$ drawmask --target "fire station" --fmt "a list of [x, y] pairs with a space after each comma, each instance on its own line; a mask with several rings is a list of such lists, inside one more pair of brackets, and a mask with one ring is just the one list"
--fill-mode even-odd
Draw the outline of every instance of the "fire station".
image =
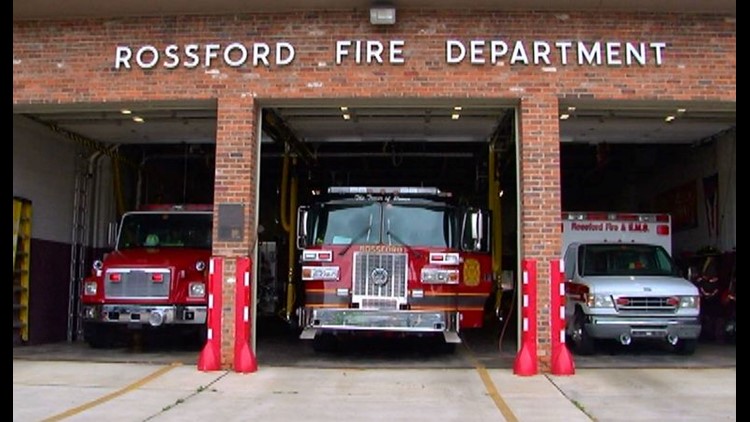
[[[557, 288], [562, 272], [562, 214], [626, 216], [630, 225], [642, 213], [669, 215], [673, 267], [690, 281], [711, 280], [719, 296], [733, 298], [736, 242], [736, 4], [732, 1], [549, 1], [399, 1], [343, 0], [269, 2], [225, 0], [106, 3], [30, 1], [13, 3], [14, 348], [61, 342], [118, 349], [104, 322], [123, 330], [173, 325], [209, 327], [198, 340], [213, 343], [209, 358], [202, 349], [203, 365], [231, 368], [239, 354], [261, 349], [260, 322], [276, 319], [308, 340], [333, 330], [442, 334], [448, 343], [501, 343], [508, 327], [514, 355], [530, 341], [532, 366], [544, 373], [554, 369], [554, 348], [560, 346]], [[701, 296], [701, 336], [709, 343], [733, 342], [728, 301]], [[333, 217], [363, 198], [380, 204], [377, 212], [340, 222]], [[167, 243], [171, 221], [189, 237]], [[180, 246], [202, 251], [181, 264]], [[159, 232], [160, 244], [146, 235], [144, 226]], [[664, 303], [674, 307], [688, 302], [669, 296]], [[354, 231], [329, 236], [324, 228]], [[630, 307], [633, 301], [616, 299], [614, 306]], [[635, 221], [640, 231], [650, 231], [643, 219]], [[585, 220], [576, 227], [607, 226]], [[399, 220], [409, 209], [412, 221]], [[143, 251], [128, 250], [142, 241]], [[438, 225], [427, 225], [439, 213]]]

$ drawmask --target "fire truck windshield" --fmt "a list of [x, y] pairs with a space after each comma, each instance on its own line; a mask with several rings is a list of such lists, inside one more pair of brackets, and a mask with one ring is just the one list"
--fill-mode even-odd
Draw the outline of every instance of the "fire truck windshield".
[[330, 203], [322, 204], [311, 213], [311, 228], [310, 233], [316, 244], [350, 245], [355, 244], [393, 244], [413, 246], [442, 247], [458, 248], [458, 216], [454, 208], [440, 204], [379, 202], [349, 203]]
[[119, 250], [145, 247], [150, 248], [161, 247], [180, 248], [211, 248], [212, 217], [210, 212], [185, 212], [173, 213], [137, 212], [135, 213], [128, 213], [123, 217], [116, 248]]

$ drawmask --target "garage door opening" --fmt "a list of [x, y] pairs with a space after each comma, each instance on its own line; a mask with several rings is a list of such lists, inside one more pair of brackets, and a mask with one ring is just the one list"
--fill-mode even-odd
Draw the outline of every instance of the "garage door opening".
[[[727, 292], [732, 281], [736, 239], [736, 116], [733, 104], [680, 103], [585, 102], [562, 102], [560, 110], [562, 197], [562, 210], [582, 215], [588, 212], [636, 215], [640, 213], [667, 214], [671, 216], [671, 251], [679, 274], [697, 285], [701, 284], [695, 268], [708, 268], [707, 261], [715, 264], [712, 277], [716, 276], [712, 298], [701, 293], [701, 333], [697, 348], [709, 352], [734, 354], [734, 350], [721, 349], [732, 345], [731, 333], [727, 331], [731, 310], [718, 303], [722, 291]], [[596, 345], [616, 354], [625, 361], [632, 359], [664, 359], [670, 355], [661, 343], [631, 342], [628, 335], [621, 341], [596, 341]], [[579, 357], [581, 363], [596, 365], [598, 357]], [[569, 333], [581, 331], [574, 327]], [[643, 287], [656, 289], [656, 285]]]
[[[197, 247], [202, 255], [210, 256], [211, 204], [213, 200], [216, 123], [216, 104], [210, 100], [172, 102], [78, 104], [55, 106], [30, 106], [14, 113], [14, 160], [21, 159], [20, 172], [25, 172], [24, 177], [14, 177], [14, 192], [22, 192], [34, 198], [37, 228], [32, 246], [43, 265], [32, 269], [28, 312], [29, 344], [52, 343], [58, 341], [79, 342], [85, 338], [94, 346], [127, 345], [132, 338], [124, 328], [132, 326], [164, 325], [171, 332], [172, 323], [187, 315], [197, 322], [201, 315], [190, 315], [191, 305], [179, 315], [169, 306], [137, 310], [143, 300], [163, 297], [178, 301], [178, 290], [184, 290], [183, 282], [173, 279], [168, 267], [175, 264], [165, 251]], [[146, 231], [126, 243], [124, 227], [115, 254], [113, 250], [117, 226], [112, 225], [125, 215], [136, 210], [161, 220], [151, 228], [159, 230], [160, 242], [147, 253], [137, 258], [136, 242], [145, 241]], [[107, 275], [109, 294], [122, 299], [118, 308], [82, 303], [82, 297], [97, 294], [92, 283], [84, 281], [95, 271], [94, 264], [108, 256], [118, 262], [120, 270]], [[184, 216], [175, 215], [173, 204], [203, 204], [206, 236], [197, 242], [198, 228], [187, 220], [174, 226], [166, 223], [182, 221]], [[84, 327], [103, 314], [119, 335], [112, 336], [102, 327], [85, 331]], [[138, 288], [117, 288], [121, 279], [127, 279]], [[181, 239], [179, 230], [192, 237]], [[190, 268], [178, 267], [177, 272], [194, 270]], [[139, 224], [127, 226], [144, 230]], [[203, 330], [195, 329], [197, 337]]]
[[[297, 206], [313, 204], [329, 187], [434, 187], [451, 194], [456, 203], [489, 209], [490, 183], [496, 183], [495, 195], [502, 191], [502, 239], [497, 241], [497, 272], [507, 268], [506, 276], [511, 279], [516, 267], [516, 196], [514, 108], [507, 104], [497, 105], [462, 99], [459, 103], [444, 101], [409, 103], [374, 104], [355, 100], [305, 104], [293, 103], [272, 103], [263, 108], [263, 140], [261, 147], [259, 224], [263, 227], [259, 237], [260, 263], [267, 263], [259, 268], [257, 309], [259, 359], [273, 355], [271, 346], [278, 343], [280, 338], [290, 338], [294, 345], [287, 358], [295, 362], [318, 358], [309, 344], [299, 339], [298, 316], [296, 312], [302, 292], [297, 290], [290, 296], [289, 289], [298, 289], [299, 270], [294, 223], [287, 232], [282, 216], [289, 222], [295, 219]], [[494, 314], [495, 300], [499, 303], [502, 295], [493, 291], [480, 305], [487, 310], [483, 330], [464, 330], [462, 336], [469, 338], [479, 351], [497, 356], [501, 322]], [[360, 346], [355, 341], [346, 343], [339, 353], [373, 351], [372, 345]], [[284, 190], [285, 168], [296, 187], [294, 197]], [[502, 303], [507, 306], [511, 293], [507, 292]], [[384, 347], [400, 347], [409, 342]], [[508, 349], [515, 353], [515, 346], [507, 345]], [[507, 339], [516, 343], [509, 332]], [[490, 175], [490, 165], [497, 169]], [[384, 352], [383, 345], [374, 349]], [[286, 180], [286, 190], [292, 182]], [[408, 352], [419, 353], [417, 348]]]

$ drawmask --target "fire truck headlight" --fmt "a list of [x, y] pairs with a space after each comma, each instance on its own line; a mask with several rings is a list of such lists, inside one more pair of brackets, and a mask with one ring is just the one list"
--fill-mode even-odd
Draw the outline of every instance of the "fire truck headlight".
[[679, 302], [679, 307], [682, 308], [692, 308], [694, 309], [699, 307], [699, 297], [697, 296], [681, 296]]
[[309, 281], [339, 281], [339, 267], [331, 266], [304, 266], [301, 273], [302, 277], [302, 280]]
[[206, 292], [205, 291], [205, 284], [202, 282], [193, 282], [189, 284], [189, 297], [196, 298], [204, 297]]
[[97, 283], [94, 281], [86, 281], [84, 285], [84, 295], [89, 296], [93, 296], [97, 294]]
[[456, 269], [423, 268], [421, 272], [421, 282], [428, 284], [457, 284], [459, 280], [459, 271]]
[[614, 307], [614, 303], [612, 299], [611, 295], [588, 294], [586, 297], [586, 302], [589, 307], [598, 308], [610, 308]]

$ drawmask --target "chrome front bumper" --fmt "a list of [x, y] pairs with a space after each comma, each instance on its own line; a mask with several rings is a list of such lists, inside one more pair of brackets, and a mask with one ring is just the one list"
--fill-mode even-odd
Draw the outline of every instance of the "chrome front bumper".
[[700, 336], [701, 326], [699, 319], [693, 317], [677, 318], [643, 318], [635, 319], [631, 318], [601, 317], [592, 316], [586, 326], [587, 331], [593, 338], [612, 339], [620, 339], [624, 334], [633, 338], [660, 338], [669, 336], [687, 339], [696, 339]]
[[459, 326], [459, 316], [458, 312], [436, 311], [356, 309], [345, 308], [302, 308], [300, 314], [300, 326], [304, 328], [299, 338], [304, 339], [312, 339], [321, 331], [371, 331], [394, 332], [410, 334], [427, 333], [442, 333], [445, 337], [446, 341], [452, 343], [461, 343], [458, 336]]
[[199, 305], [140, 305], [129, 304], [125, 305], [83, 305], [83, 321], [122, 324], [138, 324], [155, 326], [168, 325], [180, 325], [205, 324], [207, 319], [207, 307]]

